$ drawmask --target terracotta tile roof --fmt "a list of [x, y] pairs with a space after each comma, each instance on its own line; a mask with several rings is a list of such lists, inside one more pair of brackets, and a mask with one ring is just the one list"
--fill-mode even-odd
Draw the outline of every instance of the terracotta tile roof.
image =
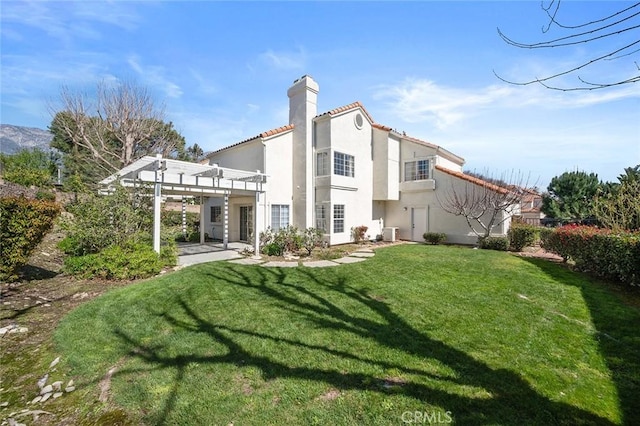
[[459, 172], [451, 170], [439, 165], [436, 165], [435, 168], [440, 171], [475, 184], [480, 186], [485, 187], [491, 190], [502, 194], [506, 194], [510, 193], [510, 191], [502, 187], [496, 185], [484, 180]]
[[464, 158], [452, 153], [444, 148], [440, 146], [417, 138], [406, 135], [404, 132], [402, 134], [395, 130], [387, 126], [378, 123], [374, 123], [372, 126], [375, 128], [392, 133], [403, 139], [429, 147], [434, 149], [440, 154], [461, 165], [463, 165], [465, 162]]
[[382, 130], [386, 131], [390, 131], [393, 129], [390, 127], [388, 127], [378, 123], [374, 123], [373, 122], [372, 127]]
[[227, 146], [223, 148], [207, 153], [206, 158], [209, 158], [211, 155], [239, 145], [245, 143], [261, 138], [266, 138], [292, 130], [294, 127], [293, 123], [283, 126], [263, 132], [255, 136], [241, 141]]
[[317, 115], [316, 118], [327, 115], [331, 115], [331, 116], [335, 115], [358, 108], [362, 109], [362, 110], [368, 119], [371, 123], [375, 123], [373, 119], [361, 102], [357, 101], [356, 102], [336, 108], [321, 114]]

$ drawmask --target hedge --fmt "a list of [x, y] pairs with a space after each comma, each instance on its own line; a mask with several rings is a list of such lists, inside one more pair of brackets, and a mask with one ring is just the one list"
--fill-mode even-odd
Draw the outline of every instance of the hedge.
[[510, 227], [507, 235], [509, 240], [510, 248], [513, 251], [520, 251], [525, 247], [531, 247], [539, 240], [540, 228], [535, 226], [524, 223], [513, 222]]
[[61, 210], [57, 204], [47, 201], [29, 199], [22, 197], [0, 198], [0, 281], [13, 280], [17, 278], [16, 272], [18, 268], [26, 264], [30, 255], [48, 231], [52, 228], [55, 219]]
[[568, 225], [541, 234], [541, 246], [546, 250], [557, 254], [566, 260], [570, 259], [574, 261], [577, 269], [583, 271], [588, 272], [600, 277], [631, 285], [640, 285], [640, 232], [615, 232], [590, 226]]

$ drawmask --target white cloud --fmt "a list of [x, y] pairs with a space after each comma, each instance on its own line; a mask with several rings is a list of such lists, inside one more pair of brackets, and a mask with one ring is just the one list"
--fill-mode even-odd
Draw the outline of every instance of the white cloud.
[[550, 90], [538, 85], [526, 86], [513, 86], [506, 84], [496, 84], [479, 88], [458, 88], [439, 85], [432, 81], [424, 79], [408, 79], [397, 84], [381, 85], [374, 89], [373, 99], [383, 101], [390, 113], [408, 123], [428, 122], [442, 129], [448, 128], [487, 109], [498, 111], [503, 108], [511, 109], [533, 107], [548, 109], [571, 109], [588, 107], [617, 101], [630, 98], [640, 98], [640, 87], [629, 85], [600, 91], [582, 92], [561, 92]]
[[374, 99], [386, 101], [387, 106], [401, 119], [410, 123], [428, 121], [440, 128], [445, 128], [473, 114], [476, 109], [486, 106], [512, 95], [514, 89], [510, 87], [493, 85], [483, 89], [460, 89], [441, 86], [429, 80], [407, 79], [399, 84], [379, 86], [374, 95]]
[[130, 66], [141, 78], [144, 83], [165, 93], [165, 95], [171, 98], [178, 98], [182, 96], [183, 92], [180, 86], [170, 80], [164, 75], [166, 72], [165, 68], [160, 66], [143, 66], [140, 62], [140, 58], [135, 55], [131, 55], [127, 61]]
[[303, 69], [306, 65], [306, 53], [301, 47], [297, 51], [287, 52], [277, 52], [270, 49], [259, 55], [259, 60], [271, 67], [282, 70], [296, 70]]

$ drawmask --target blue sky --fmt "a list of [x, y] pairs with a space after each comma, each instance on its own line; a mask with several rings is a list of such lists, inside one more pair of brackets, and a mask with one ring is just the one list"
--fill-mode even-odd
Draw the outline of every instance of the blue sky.
[[[640, 38], [639, 29], [603, 41], [547, 51], [520, 49], [507, 45], [498, 37], [497, 27], [516, 41], [533, 42], [566, 35], [556, 28], [544, 35], [540, 29], [548, 22], [539, 1], [483, 2], [224, 2], [202, 1], [4, 1], [0, 2], [1, 29], [1, 123], [46, 128], [52, 119], [47, 105], [55, 104], [63, 84], [75, 91], [92, 91], [99, 81], [131, 80], [150, 89], [166, 116], [185, 137], [188, 144], [198, 143], [206, 150], [213, 150], [288, 123], [287, 89], [296, 78], [308, 73], [320, 84], [319, 113], [357, 101], [362, 102], [375, 121], [446, 148], [466, 159], [466, 169], [492, 173], [515, 170], [530, 176], [530, 182], [545, 188], [552, 177], [576, 169], [597, 173], [602, 180], [613, 181], [626, 168], [640, 163], [640, 83], [597, 91], [565, 92], [552, 91], [538, 86], [513, 86], [496, 79], [494, 70], [505, 78], [522, 81], [556, 72]], [[568, 2], [562, 2], [558, 19], [569, 24], [587, 22], [634, 4], [629, 2]], [[579, 75], [597, 82], [638, 75], [633, 61], [640, 63], [640, 52], [590, 68]], [[558, 84], [577, 85], [576, 76], [570, 76]]]

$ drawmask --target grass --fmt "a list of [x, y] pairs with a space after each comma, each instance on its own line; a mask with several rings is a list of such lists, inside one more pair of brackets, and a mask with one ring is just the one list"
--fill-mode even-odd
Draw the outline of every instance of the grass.
[[428, 419], [463, 424], [639, 424], [640, 418], [635, 407], [639, 393], [640, 308], [623, 304], [619, 295], [600, 284], [547, 261], [520, 258], [506, 253], [441, 246], [405, 245], [376, 250], [376, 256], [365, 262], [331, 268], [268, 268], [220, 262], [198, 265], [162, 277], [111, 292], [76, 309], [62, 321], [55, 339], [79, 386], [95, 393], [110, 368], [117, 368], [110, 381], [110, 398], [126, 412], [131, 423], [188, 425], [353, 424], [395, 424]]

